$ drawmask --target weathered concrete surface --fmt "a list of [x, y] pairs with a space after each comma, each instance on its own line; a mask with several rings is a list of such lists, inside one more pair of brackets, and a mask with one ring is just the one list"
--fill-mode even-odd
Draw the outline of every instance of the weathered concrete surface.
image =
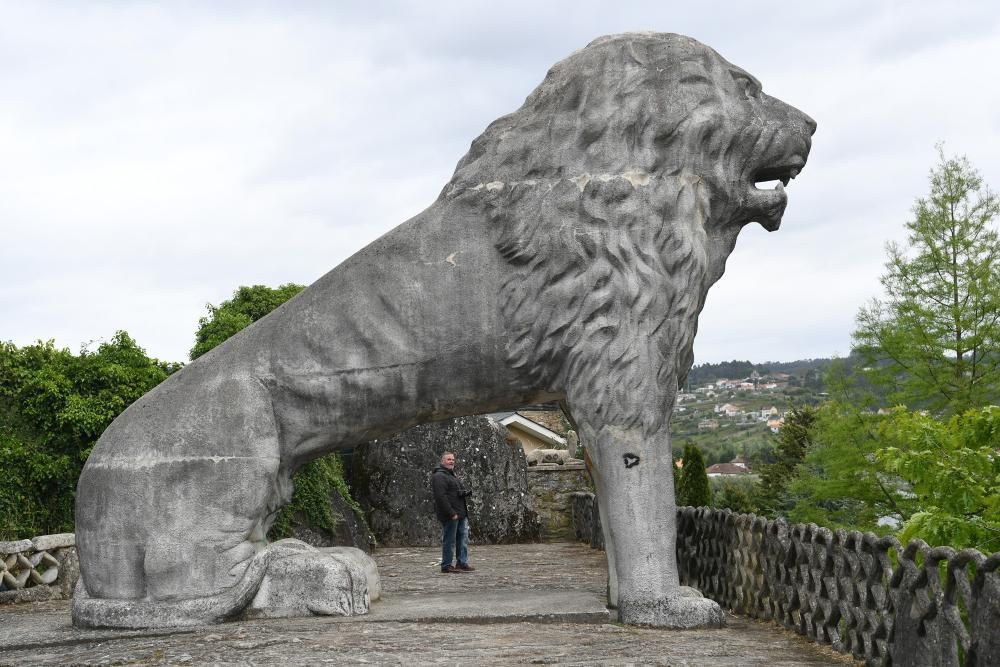
[[572, 541], [576, 539], [572, 513], [572, 493], [590, 491], [592, 487], [589, 475], [582, 461], [578, 463], [559, 464], [542, 464], [528, 468], [528, 479], [533, 505], [540, 521], [540, 540], [545, 541]]
[[352, 494], [366, 514], [371, 529], [380, 546], [431, 546], [441, 544], [441, 525], [435, 516], [429, 477], [445, 450], [456, 454], [455, 472], [472, 494], [467, 500], [472, 543], [505, 543], [538, 540], [539, 526], [529, 492], [525, 456], [520, 447], [512, 447], [506, 440], [506, 428], [484, 417], [472, 416], [418, 426], [387, 439], [366, 443], [355, 449], [352, 480]]
[[[479, 547], [473, 555], [474, 574], [439, 574], [435, 548], [384, 549], [375, 554], [385, 585], [382, 601], [372, 604], [372, 615], [345, 619], [326, 617], [259, 620], [175, 630], [129, 631], [76, 629], [70, 625], [67, 600], [0, 608], [0, 665], [105, 664], [248, 664], [271, 665], [326, 664], [465, 664], [486, 665], [533, 664], [595, 665], [626, 664], [789, 667], [803, 665], [856, 664], [778, 627], [728, 616], [725, 629], [676, 631], [625, 627], [595, 618], [523, 620], [533, 609], [542, 611], [546, 598], [565, 615], [579, 610], [565, 605], [571, 594], [603, 602], [606, 570], [603, 553], [578, 544], [528, 544]], [[467, 605], [477, 600], [482, 608], [498, 600], [523, 600], [520, 610], [490, 623], [470, 623]], [[438, 616], [433, 622], [386, 620], [405, 607], [413, 617], [427, 616], [446, 597], [453, 599], [451, 617]], [[434, 602], [421, 608], [422, 598]]]
[[592, 548], [604, 550], [604, 533], [601, 523], [601, 519], [596, 497], [591, 492], [580, 492], [571, 494], [572, 519], [575, 539], [589, 544]]
[[319, 614], [349, 616], [368, 613], [371, 602], [378, 599], [381, 589], [376, 563], [367, 553], [355, 547], [340, 547], [317, 549], [297, 540], [284, 540], [290, 553], [270, 566], [268, 577], [242, 615], [247, 618], [262, 618], [304, 616]]
[[[262, 583], [254, 587], [238, 586], [223, 593], [236, 601], [221, 605], [211, 596], [174, 600], [105, 600], [92, 597], [81, 579], [76, 585], [71, 603], [73, 623], [80, 628], [113, 628], [134, 629], [195, 626], [205, 623], [217, 623], [247, 616], [255, 618], [266, 617], [308, 616], [312, 614], [346, 615], [367, 614], [370, 602], [369, 582], [379, 587], [376, 566], [368, 554], [354, 547], [320, 549], [295, 539], [289, 538], [272, 543], [255, 557], [250, 566], [259, 572], [253, 579]], [[221, 609], [231, 610], [220, 616]], [[259, 576], [266, 568], [267, 576]]]

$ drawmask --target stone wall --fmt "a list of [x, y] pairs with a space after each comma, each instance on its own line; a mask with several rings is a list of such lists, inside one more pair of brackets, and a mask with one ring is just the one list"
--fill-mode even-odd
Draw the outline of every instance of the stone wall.
[[[957, 551], [949, 547], [932, 547], [916, 539], [904, 547], [896, 538], [776, 520], [710, 508], [678, 508], [677, 557], [681, 583], [698, 589], [706, 596], [741, 615], [770, 620], [874, 666], [901, 665], [931, 665], [944, 667], [1000, 665], [1000, 632], [996, 631], [1000, 610], [1000, 553], [987, 556], [971, 548]], [[573, 498], [578, 534], [592, 538], [596, 499], [588, 494], [578, 494]]]
[[472, 493], [469, 502], [471, 539], [473, 543], [493, 543], [529, 542], [538, 540], [538, 521], [532, 505], [526, 471], [527, 465], [523, 450], [508, 444], [506, 428], [484, 417], [464, 417], [415, 427], [388, 439], [366, 443], [355, 450], [352, 466], [352, 494], [365, 512], [368, 522], [380, 546], [431, 546], [440, 544], [441, 526], [435, 517], [429, 478], [443, 451], [452, 451], [456, 457], [455, 472]]
[[292, 520], [292, 531], [290, 537], [297, 539], [317, 548], [325, 548], [341, 546], [352, 546], [370, 554], [376, 545], [375, 537], [366, 524], [364, 519], [358, 516], [348, 502], [337, 490], [333, 489], [329, 495], [330, 508], [334, 519], [334, 527], [332, 531], [314, 526], [303, 513], [296, 513]]
[[79, 567], [75, 544], [75, 534], [63, 533], [13, 541], [0, 541], [0, 603], [27, 602], [70, 598], [79, 575]]
[[577, 492], [586, 492], [592, 489], [592, 483], [583, 462], [562, 465], [550, 464], [540, 464], [528, 468], [528, 485], [531, 494], [533, 507], [541, 523], [540, 537], [542, 541], [572, 541], [576, 539], [573, 523], [573, 494]]

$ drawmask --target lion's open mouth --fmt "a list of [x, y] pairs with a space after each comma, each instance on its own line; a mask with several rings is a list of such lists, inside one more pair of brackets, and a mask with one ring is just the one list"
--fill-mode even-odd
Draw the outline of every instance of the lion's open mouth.
[[768, 167], [760, 170], [753, 175], [754, 186], [759, 189], [761, 185], [770, 182], [779, 181], [783, 186], [787, 186], [790, 180], [796, 178], [804, 162], [800, 163], [774, 167]]
[[805, 160], [797, 155], [781, 164], [762, 167], [754, 172], [751, 179], [752, 187], [750, 193], [750, 209], [754, 214], [751, 220], [758, 222], [769, 231], [774, 231], [779, 228], [782, 215], [787, 204], [787, 197], [784, 187], [799, 174], [805, 164]]

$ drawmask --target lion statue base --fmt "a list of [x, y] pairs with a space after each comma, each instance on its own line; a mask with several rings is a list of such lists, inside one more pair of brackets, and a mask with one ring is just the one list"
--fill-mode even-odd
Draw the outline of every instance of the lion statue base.
[[246, 579], [252, 586], [235, 586], [212, 596], [170, 600], [134, 600], [92, 598], [82, 581], [78, 581], [73, 600], [73, 618], [76, 625], [83, 627], [110, 627], [136, 629], [152, 627], [178, 627], [245, 619], [323, 615], [351, 616], [369, 613], [370, 604], [381, 596], [381, 584], [375, 561], [361, 550], [353, 547], [316, 548], [295, 539], [285, 539], [269, 545], [250, 566], [259, 573]]
[[[292, 565], [329, 582], [342, 576], [311, 562], [326, 557], [268, 544], [265, 536], [276, 514], [290, 499], [292, 472], [315, 457], [387, 436], [421, 423], [558, 399], [586, 447], [598, 496], [609, 568], [609, 602], [624, 623], [671, 627], [721, 624], [718, 604], [688, 594], [679, 586], [675, 550], [676, 513], [669, 421], [678, 389], [693, 362], [693, 340], [709, 288], [721, 277], [741, 229], [752, 221], [777, 230], [786, 206], [785, 186], [805, 165], [816, 123], [801, 112], [764, 93], [758, 80], [694, 39], [673, 34], [635, 33], [603, 37], [554, 66], [520, 109], [495, 121], [476, 140], [433, 205], [364, 248], [278, 309], [176, 373], [126, 409], [100, 437], [79, 479], [75, 520], [82, 586], [72, 608], [76, 625], [177, 625], [237, 618]], [[347, 605], [301, 593], [306, 602], [266, 597], [268, 613], [333, 610]], [[353, 614], [363, 607], [352, 592]]]

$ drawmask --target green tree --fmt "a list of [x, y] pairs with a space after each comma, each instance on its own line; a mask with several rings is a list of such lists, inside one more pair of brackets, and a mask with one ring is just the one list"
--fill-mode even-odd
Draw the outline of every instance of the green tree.
[[712, 499], [704, 459], [699, 448], [693, 444], [689, 443], [685, 445], [683, 456], [683, 465], [678, 480], [676, 491], [678, 505], [685, 505], [697, 507], [710, 505]]
[[73, 531], [73, 506], [77, 479], [84, 463], [98, 437], [119, 413], [181, 366], [151, 359], [126, 332], [120, 331], [94, 351], [83, 350], [79, 355], [55, 347], [51, 341], [19, 348], [11, 343], [0, 343], [0, 458], [3, 462], [4, 483], [0, 485], [0, 539], [24, 538], [46, 533]]
[[788, 486], [797, 474], [799, 465], [803, 462], [812, 440], [817, 418], [816, 409], [805, 407], [795, 409], [786, 417], [785, 422], [777, 438], [778, 444], [774, 451], [775, 463], [763, 466], [761, 474], [759, 504], [762, 512], [772, 516], [781, 515], [791, 507], [787, 495]]
[[939, 162], [930, 172], [930, 195], [916, 200], [905, 246], [888, 243], [886, 271], [881, 280], [886, 298], [876, 299], [859, 311], [854, 339], [855, 350], [865, 359], [871, 381], [886, 389], [890, 401], [954, 415], [996, 400], [1000, 391], [1000, 240], [991, 225], [1000, 212], [1000, 201], [965, 157], [947, 157], [939, 144]]
[[874, 457], [880, 446], [878, 430], [882, 417], [865, 409], [861, 409], [850, 403], [834, 400], [824, 405], [817, 411], [815, 425], [802, 463], [795, 468], [795, 475], [788, 481], [786, 496], [787, 518], [796, 522], [811, 522], [832, 528], [846, 528], [886, 533], [890, 526], [880, 526], [880, 521], [901, 522], [907, 520], [914, 510], [913, 501], [900, 491], [900, 485], [888, 476]]
[[880, 424], [879, 438], [883, 446], [876, 451], [876, 463], [886, 471], [901, 480], [905, 495], [913, 497], [917, 510], [906, 519], [899, 534], [903, 542], [917, 536], [932, 545], [947, 545], [956, 548], [975, 547], [988, 554], [1000, 551], [1000, 449], [1000, 407], [992, 406], [956, 415], [944, 423], [924, 414], [897, 409]]
[[712, 493], [712, 506], [721, 509], [728, 509], [738, 513], [760, 513], [760, 496], [757, 482], [750, 474], [734, 478], [718, 477], [709, 480]]
[[199, 319], [195, 345], [189, 353], [192, 361], [212, 349], [251, 324], [262, 318], [303, 290], [305, 286], [289, 283], [274, 289], [263, 285], [241, 286], [235, 291], [233, 297], [216, 306], [207, 303], [209, 315]]
[[904, 543], [918, 537], [935, 546], [974, 547], [988, 554], [1000, 550], [1000, 456], [1000, 407], [994, 406], [974, 410], [942, 420], [922, 412], [909, 411], [902, 407], [878, 413], [836, 400], [822, 406], [816, 413], [802, 462], [793, 469], [784, 498], [792, 503], [786, 514], [794, 522], [812, 522], [823, 526], [886, 533], [895, 532]]

